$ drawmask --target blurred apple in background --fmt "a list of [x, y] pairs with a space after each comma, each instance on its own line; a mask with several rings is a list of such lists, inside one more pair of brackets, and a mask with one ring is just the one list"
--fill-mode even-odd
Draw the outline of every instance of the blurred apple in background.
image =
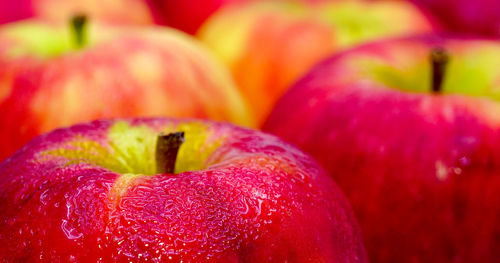
[[19, 147], [38, 134], [63, 126], [99, 118], [134, 116], [170, 116], [208, 118], [228, 121], [249, 126], [254, 124], [228, 72], [205, 50], [189, 36], [177, 31], [159, 27], [143, 28], [108, 26], [96, 23], [84, 24], [85, 17], [75, 17], [73, 27], [68, 23], [54, 23], [30, 21], [9, 24], [0, 28], [0, 82], [0, 138], [2, 146], [0, 160], [11, 154]]
[[353, 45], [378, 38], [408, 34], [430, 32], [433, 28], [431, 24], [415, 6], [406, 2], [379, 2], [375, 3], [347, 2], [317, 4], [313, 7], [303, 4], [287, 2], [261, 2], [229, 6], [222, 9], [208, 20], [199, 31], [198, 37], [214, 51], [231, 69], [237, 84], [249, 102], [259, 125], [263, 122], [270, 112], [275, 102], [285, 90], [314, 64], [333, 53]]
[[214, 13], [221, 8], [228, 5], [236, 5], [244, 3], [257, 2], [276, 2], [280, 1], [285, 2], [298, 2], [314, 4], [319, 2], [338, 1], [344, 1], [342, 0], [205, 0], [201, 1], [197, 0], [146, 0], [149, 4], [157, 22], [166, 25], [176, 28], [191, 34], [195, 34], [201, 25]]
[[158, 118], [99, 121], [58, 130], [35, 139], [0, 165], [0, 258], [7, 262], [267, 262], [294, 262], [363, 263], [367, 261], [358, 226], [347, 200], [335, 184], [311, 157], [273, 136], [227, 124], [204, 121], [163, 119]]
[[0, 0], [0, 24], [33, 17], [37, 17], [54, 21], [67, 21], [76, 14], [85, 14], [95, 20], [96, 19], [112, 23], [134, 24], [139, 25], [152, 24], [154, 20], [148, 5], [144, 0], [14, 0]]
[[410, 0], [423, 8], [427, 9], [437, 17], [443, 25], [447, 31], [457, 34], [482, 36], [500, 38], [500, 0]]
[[196, 0], [146, 0], [150, 6], [157, 22], [157, 23], [171, 26], [191, 34], [194, 34], [202, 23], [213, 13], [222, 6], [231, 3], [240, 3], [252, 0], [206, 0], [202, 1]]
[[311, 154], [324, 166], [348, 197], [358, 218], [371, 262], [476, 262], [489, 263], [500, 262], [500, 83], [500, 42], [469, 40], [441, 40], [428, 37], [387, 41], [363, 46], [335, 56], [320, 64], [291, 88], [277, 104], [264, 129], [298, 145]]
[[[217, 10], [225, 5], [259, 1], [272, 1], [270, 0], [181, 0], [104, 0], [18, 0], [14, 1], [8, 0], [0, 0], [0, 24], [33, 17], [43, 18], [43, 19], [64, 21], [77, 14], [85, 14], [95, 20], [96, 19], [110, 23], [134, 24], [139, 25], [146, 25], [155, 23], [172, 27], [191, 34], [194, 34], [202, 23]], [[325, 1], [340, 1], [338, 0], [277, 0], [279, 1], [300, 2], [315, 3]]]

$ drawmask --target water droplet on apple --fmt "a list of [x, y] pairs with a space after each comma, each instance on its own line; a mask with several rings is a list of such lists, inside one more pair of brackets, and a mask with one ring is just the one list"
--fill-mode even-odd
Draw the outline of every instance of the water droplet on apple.
[[47, 197], [48, 199], [48, 195], [50, 191], [50, 189], [47, 189], [41, 193], [40, 197], [40, 201], [43, 205], [47, 205], [48, 202]]
[[78, 232], [78, 230], [73, 227], [72, 227], [69, 225], [67, 220], [63, 219], [61, 225], [61, 227], [63, 231], [67, 238], [72, 240], [77, 239], [83, 236], [83, 234]]

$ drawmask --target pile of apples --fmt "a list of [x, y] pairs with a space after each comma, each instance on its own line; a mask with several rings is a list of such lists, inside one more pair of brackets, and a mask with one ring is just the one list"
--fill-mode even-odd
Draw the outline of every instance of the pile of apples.
[[0, 262], [327, 262], [336, 263], [393, 262], [500, 263], [500, 0], [42, 0], [0, 0]]

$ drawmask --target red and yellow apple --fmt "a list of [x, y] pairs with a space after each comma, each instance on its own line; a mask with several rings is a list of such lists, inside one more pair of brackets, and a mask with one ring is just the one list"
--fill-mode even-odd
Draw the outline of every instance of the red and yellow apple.
[[478, 262], [491, 263], [500, 261], [500, 94], [500, 42], [479, 40], [439, 39], [430, 37], [392, 40], [367, 45], [339, 54], [321, 63], [292, 87], [277, 104], [264, 129], [296, 144], [316, 158], [336, 181], [348, 197], [358, 218], [371, 262]]
[[80, 0], [24, 0], [0, 0], [0, 24], [33, 17], [37, 17], [54, 21], [66, 21], [78, 14], [85, 14], [95, 20], [96, 19], [110, 23], [120, 23], [140, 25], [152, 24], [154, 20], [153, 14], [150, 10], [146, 0]]
[[231, 69], [236, 82], [243, 94], [247, 98], [259, 124], [263, 122], [267, 117], [276, 101], [290, 85], [305, 73], [316, 63], [332, 53], [362, 42], [384, 37], [414, 33], [430, 32], [433, 26], [417, 8], [407, 2], [357, 2], [319, 3], [313, 6], [292, 2], [280, 1], [282, 2], [261, 2], [230, 6], [222, 9], [208, 20], [199, 31], [198, 37], [218, 55]]
[[0, 136], [2, 144], [0, 161], [11, 154], [19, 147], [38, 134], [60, 127], [80, 122], [101, 118], [139, 116], [166, 116], [206, 118], [229, 121], [252, 127], [252, 120], [239, 93], [235, 87], [230, 75], [205, 49], [190, 37], [178, 31], [161, 28], [141, 28], [108, 26], [96, 23], [82, 24], [79, 32], [69, 25], [27, 21], [7, 25], [0, 28], [0, 113]]
[[350, 207], [340, 190], [312, 158], [273, 136], [227, 124], [206, 121], [153, 118], [98, 121], [55, 131], [36, 138], [0, 165], [0, 258], [8, 262], [298, 262], [367, 262], [359, 231]]
[[[191, 34], [195, 34], [201, 25], [213, 14], [218, 10], [226, 6], [242, 4], [252, 2], [272, 2], [269, 0], [205, 0], [201, 1], [197, 0], [185, 0], [181, 1], [175, 0], [146, 0], [148, 3], [155, 17], [156, 23], [164, 24], [181, 30]], [[325, 1], [343, 1], [341, 0], [272, 0], [275, 2], [279, 1], [288, 2], [300, 2], [312, 4]]]
[[448, 32], [449, 31], [458, 34], [477, 35], [489, 37], [500, 38], [500, 1], [496, 0], [410, 0], [423, 8], [427, 9], [438, 18]]

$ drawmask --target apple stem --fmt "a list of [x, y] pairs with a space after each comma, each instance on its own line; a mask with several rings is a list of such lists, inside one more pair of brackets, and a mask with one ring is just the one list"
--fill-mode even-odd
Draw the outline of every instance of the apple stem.
[[430, 56], [431, 61], [432, 65], [432, 91], [435, 93], [441, 93], [442, 89], [443, 80], [445, 75], [446, 67], [449, 61], [449, 55], [445, 48], [437, 47], [432, 49]]
[[179, 148], [185, 140], [184, 136], [184, 132], [174, 132], [176, 133], [162, 134], [158, 136], [156, 148], [156, 173], [174, 173], [175, 169], [175, 165]]
[[86, 38], [84, 30], [87, 23], [87, 16], [85, 15], [76, 15], [72, 17], [71, 22], [71, 26], [73, 30], [75, 38], [76, 46], [78, 49], [83, 47], [85, 44]]

